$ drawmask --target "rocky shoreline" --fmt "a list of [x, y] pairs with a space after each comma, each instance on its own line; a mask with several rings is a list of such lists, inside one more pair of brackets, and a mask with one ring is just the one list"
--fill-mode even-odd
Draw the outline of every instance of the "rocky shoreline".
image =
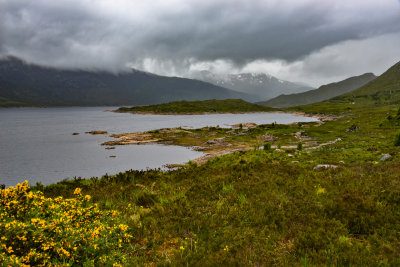
[[[168, 144], [172, 144], [189, 147], [194, 150], [199, 151], [204, 151], [205, 155], [195, 159], [191, 162], [201, 165], [214, 158], [224, 155], [242, 151], [246, 151], [255, 147], [247, 145], [242, 145], [238, 143], [226, 142], [227, 133], [222, 137], [208, 139], [202, 143], [194, 144], [190, 141], [182, 141], [182, 137], [186, 135], [194, 139], [199, 138], [193, 136], [194, 134], [192, 130], [187, 130], [180, 128], [169, 128], [145, 132], [137, 132], [117, 134], [110, 135], [110, 137], [118, 139], [105, 142], [101, 144], [109, 149], [119, 145], [137, 145], [157, 143]], [[291, 112], [278, 111], [276, 112], [261, 112], [264, 113], [287, 113], [296, 116], [309, 117], [319, 119], [319, 124], [340, 118], [340, 116], [319, 114], [311, 114], [297, 111]], [[239, 131], [236, 136], [246, 135], [246, 131], [258, 126], [254, 123], [242, 123], [238, 124], [232, 125], [232, 131]], [[300, 142], [308, 141], [306, 142], [311, 143], [305, 149], [312, 149], [319, 146], [317, 144], [311, 145], [312, 141], [307, 136], [303, 136], [302, 131], [294, 133], [294, 137]], [[271, 135], [266, 136], [262, 135], [260, 140], [264, 142], [272, 142], [277, 141], [275, 137]], [[296, 148], [296, 145], [290, 145], [288, 146], [282, 146], [282, 148], [288, 149], [292, 149]], [[154, 114], [156, 113], [144, 112], [130, 112], [128, 113], [143, 114]], [[168, 113], [168, 115], [194, 115], [194, 113], [182, 114]], [[248, 113], [261, 113], [259, 112], [245, 112]], [[195, 113], [197, 115], [200, 113]]]
[[109, 137], [118, 138], [118, 140], [114, 140], [105, 142], [100, 145], [107, 146], [125, 145], [134, 144], [138, 144], [155, 143], [162, 140], [158, 139], [152, 138], [151, 134], [144, 132], [132, 132], [134, 133], [113, 134]]
[[333, 115], [329, 115], [316, 113], [316, 114], [302, 112], [300, 111], [277, 111], [272, 113], [282, 113], [291, 114], [295, 116], [297, 116], [315, 118], [321, 121], [322, 122], [335, 120], [340, 118], [343, 116]]

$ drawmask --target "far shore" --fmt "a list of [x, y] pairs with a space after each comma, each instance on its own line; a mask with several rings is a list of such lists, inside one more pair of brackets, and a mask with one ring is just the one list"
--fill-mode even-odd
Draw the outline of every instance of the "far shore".
[[328, 121], [336, 119], [340, 117], [340, 116], [333, 115], [317, 114], [307, 113], [299, 111], [286, 111], [282, 110], [270, 111], [265, 111], [243, 112], [182, 112], [184, 113], [168, 112], [159, 113], [152, 111], [128, 111], [110, 110], [106, 110], [106, 112], [125, 113], [145, 115], [177, 115], [175, 116], [182, 115], [202, 115], [225, 114], [252, 114], [267, 113], [274, 114], [272, 113], [288, 114], [295, 115], [293, 116], [308, 117], [315, 118], [321, 121]]

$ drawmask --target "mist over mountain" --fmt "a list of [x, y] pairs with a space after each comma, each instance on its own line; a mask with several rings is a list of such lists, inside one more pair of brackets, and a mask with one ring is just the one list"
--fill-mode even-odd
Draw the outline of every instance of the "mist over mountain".
[[108, 105], [140, 105], [155, 104], [172, 101], [183, 100], [226, 99], [240, 98], [252, 101], [257, 100], [250, 95], [226, 89], [206, 82], [183, 78], [160, 76], [145, 72], [132, 70], [117, 74], [101, 71], [71, 70], [45, 67], [26, 63], [22, 60], [14, 57], [6, 57], [0, 61], [0, 106], [19, 106], [23, 105], [42, 106], [85, 106]]
[[287, 94], [298, 93], [314, 89], [311, 87], [304, 84], [296, 83], [282, 80], [270, 75], [262, 73], [252, 73], [230, 74], [215, 74], [209, 71], [199, 71], [192, 74], [194, 78], [236, 91], [253, 95], [260, 101], [267, 100], [282, 94]]

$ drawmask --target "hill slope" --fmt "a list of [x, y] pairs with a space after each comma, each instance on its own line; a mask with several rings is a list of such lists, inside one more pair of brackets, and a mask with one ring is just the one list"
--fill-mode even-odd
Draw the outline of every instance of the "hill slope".
[[272, 98], [282, 94], [298, 93], [310, 90], [314, 88], [305, 85], [282, 80], [267, 74], [259, 73], [243, 73], [239, 74], [217, 75], [208, 71], [201, 71], [194, 74], [194, 78], [233, 90], [240, 92], [251, 94], [260, 100], [264, 100]]
[[125, 73], [115, 74], [104, 72], [95, 72], [79, 70], [67, 70], [43, 67], [26, 63], [16, 58], [9, 57], [0, 61], [0, 97], [5, 98], [11, 101], [22, 102], [28, 105], [61, 106], [74, 105], [78, 106], [103, 105], [133, 105], [154, 104], [171, 101], [182, 100], [201, 100], [213, 98], [217, 99], [242, 98], [249, 100], [255, 100], [250, 96], [200, 81], [173, 77], [165, 77], [133, 70]]
[[301, 93], [286, 95], [281, 95], [275, 98], [271, 99], [267, 101], [260, 102], [260, 104], [267, 106], [274, 107], [286, 107], [309, 104], [329, 99], [354, 90], [366, 84], [376, 78], [375, 74], [370, 73], [366, 73], [359, 76], [352, 77], [342, 81], [321, 86], [317, 89]]
[[377, 104], [395, 104], [400, 103], [400, 61], [384, 73], [373, 81], [363, 86], [356, 90], [339, 96], [333, 99], [333, 101], [348, 101], [360, 103]]
[[140, 106], [129, 108], [123, 107], [116, 110], [119, 112], [138, 112], [161, 113], [218, 113], [227, 113], [248, 112], [267, 111], [271, 111], [272, 108], [267, 107], [250, 103], [240, 99], [230, 99], [226, 100], [215, 100], [193, 101], [179, 101], [162, 104], [146, 106]]

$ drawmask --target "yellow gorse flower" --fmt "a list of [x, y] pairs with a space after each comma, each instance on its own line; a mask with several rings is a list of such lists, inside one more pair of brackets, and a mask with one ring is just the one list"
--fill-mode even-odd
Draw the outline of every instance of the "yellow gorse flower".
[[73, 194], [76, 195], [82, 194], [81, 193], [81, 188], [77, 188], [75, 189]]
[[27, 180], [21, 184], [5, 189], [0, 189], [0, 262], [6, 266], [53, 265], [61, 266], [78, 264], [86, 262], [90, 262], [95, 265], [102, 264], [110, 265], [114, 264], [118, 266], [124, 263], [125, 257], [120, 250], [110, 250], [114, 247], [121, 247], [133, 238], [128, 232], [128, 226], [118, 222], [117, 211], [103, 211], [95, 204], [90, 203], [91, 195], [83, 196], [80, 187], [74, 190], [75, 199], [47, 198], [39, 191], [35, 192], [30, 190]]

